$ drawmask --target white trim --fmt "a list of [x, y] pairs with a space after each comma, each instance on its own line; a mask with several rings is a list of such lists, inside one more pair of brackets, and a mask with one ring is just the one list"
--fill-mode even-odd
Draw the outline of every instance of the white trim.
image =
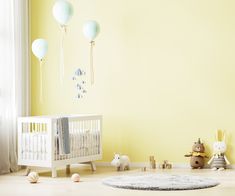
[[[172, 163], [172, 168], [175, 169], [191, 169], [190, 164], [188, 163]], [[139, 168], [147, 167], [148, 168], [150, 164], [148, 163], [150, 162], [132, 162], [130, 165], [130, 167], [136, 168], [140, 167]], [[96, 166], [99, 167], [114, 167], [109, 163], [111, 162], [96, 162]], [[231, 164], [233, 165], [228, 165], [227, 168], [230, 169], [235, 169], [235, 164]], [[205, 165], [204, 167], [205, 169], [209, 169], [210, 167], [209, 165]], [[156, 167], [159, 168], [160, 168], [160, 164], [158, 163]]]
[[[147, 169], [150, 165], [149, 162], [131, 162], [130, 167], [138, 168], [139, 166], [140, 168], [147, 167]], [[171, 165], [173, 166], [171, 167], [176, 168], [190, 168], [190, 165], [189, 164], [181, 163], [176, 163]], [[102, 167], [113, 167], [110, 162], [97, 162], [96, 164], [99, 168], [99, 166]], [[157, 166], [155, 167], [160, 168], [160, 164], [159, 163], [155, 165]]]
[[15, 46], [15, 51], [16, 75], [16, 84], [15, 82], [16, 88], [16, 100], [17, 116], [22, 116], [29, 115], [30, 111], [30, 68], [29, 59], [30, 55], [29, 48], [29, 41], [30, 37], [29, 36], [29, 0], [16, 0], [18, 1], [14, 1], [14, 22], [15, 28], [14, 32]]
[[[75, 163], [70, 165], [70, 168], [76, 168], [76, 170], [79, 166], [79, 169], [87, 169], [89, 167], [90, 169], [90, 163]], [[148, 169], [149, 163], [145, 162], [133, 162], [135, 163], [131, 163], [131, 169], [134, 168], [134, 169], [139, 168], [147, 167]], [[178, 164], [173, 164], [173, 169], [191, 169], [189, 165], [190, 164], [184, 163], [176, 163]], [[52, 169], [51, 168], [45, 165], [45, 167], [34, 166], [30, 166], [30, 169], [33, 170], [37, 170], [39, 172], [49, 172], [47, 171]], [[111, 166], [110, 162], [94, 162], [98, 169], [100, 168], [98, 167], [106, 167], [110, 168], [114, 166]], [[228, 166], [228, 169], [235, 169], [235, 164]], [[58, 166], [57, 169], [59, 170], [63, 170], [66, 168], [63, 166]], [[205, 167], [205, 169], [209, 169], [209, 167]], [[159, 168], [159, 165], [156, 167]]]

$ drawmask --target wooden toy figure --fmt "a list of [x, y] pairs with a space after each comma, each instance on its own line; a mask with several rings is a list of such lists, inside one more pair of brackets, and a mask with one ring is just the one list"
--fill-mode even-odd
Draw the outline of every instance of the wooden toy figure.
[[142, 167], [141, 170], [141, 171], [146, 172], [147, 170], [147, 168], [146, 167]]
[[192, 152], [189, 152], [191, 153], [184, 156], [187, 157], [191, 157], [190, 162], [190, 164], [193, 169], [198, 169], [196, 168], [200, 169], [204, 167], [204, 159], [207, 158], [208, 158], [205, 153], [205, 148], [203, 144], [200, 140], [200, 137], [197, 142], [196, 141], [192, 147]]
[[154, 157], [155, 156], [151, 156], [149, 157], [150, 165], [151, 170], [152, 169], [156, 169], [156, 161]]
[[161, 166], [162, 169], [171, 169], [172, 168], [172, 164], [171, 164], [166, 160], [164, 160], [162, 165]]
[[[229, 165], [230, 163], [225, 155], [226, 149], [225, 136], [225, 132], [220, 130], [217, 130], [216, 137], [216, 142], [214, 142], [213, 147], [213, 154], [212, 158], [208, 161], [208, 164], [212, 164], [211, 165], [212, 170], [216, 170], [218, 169], [220, 171], [226, 169], [226, 165]], [[223, 140], [221, 142], [219, 139], [219, 135], [221, 131]]]

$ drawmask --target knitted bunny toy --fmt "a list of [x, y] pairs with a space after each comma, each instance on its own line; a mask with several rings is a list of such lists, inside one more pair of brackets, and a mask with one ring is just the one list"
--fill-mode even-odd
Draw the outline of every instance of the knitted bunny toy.
[[[211, 165], [212, 170], [216, 170], [220, 171], [226, 169], [226, 165], [229, 165], [230, 163], [227, 158], [225, 154], [226, 150], [225, 135], [225, 131], [223, 131], [217, 130], [216, 137], [216, 142], [214, 142], [213, 147], [213, 155], [209, 161], [208, 160], [208, 164], [212, 164]], [[222, 136], [223, 140], [221, 142], [219, 139], [219, 133], [222, 132]]]

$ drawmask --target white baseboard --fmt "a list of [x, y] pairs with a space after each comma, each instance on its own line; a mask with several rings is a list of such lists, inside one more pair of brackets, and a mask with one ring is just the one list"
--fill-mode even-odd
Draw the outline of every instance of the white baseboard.
[[[150, 166], [149, 162], [132, 162], [130, 165], [131, 168], [142, 168], [144, 167], [149, 168]], [[172, 166], [173, 169], [191, 169], [190, 164], [186, 163], [173, 163]], [[113, 167], [110, 162], [95, 162], [95, 165], [98, 167]], [[90, 168], [90, 164], [73, 164], [72, 163], [71, 168], [78, 168], [76, 167], [83, 168]], [[42, 172], [50, 170], [50, 168], [33, 167], [29, 167], [33, 170], [36, 170]], [[233, 164], [226, 167], [229, 169], [235, 169], [235, 164]], [[203, 168], [208, 169], [210, 169], [210, 167], [211, 166], [207, 165]], [[65, 167], [59, 167], [56, 169], [65, 169]], [[160, 168], [160, 164], [157, 164], [156, 167], [159, 168]]]
[[[134, 168], [139, 168], [148, 167], [150, 166], [149, 162], [133, 162], [129, 165]], [[189, 169], [191, 168], [189, 163], [173, 163], [172, 166], [172, 168], [179, 169]], [[95, 163], [97, 167], [114, 167], [109, 163], [111, 162], [97, 162]], [[233, 163], [232, 165], [228, 165], [227, 168], [230, 169], [235, 169], [235, 165]], [[205, 169], [209, 169], [210, 167], [209, 165], [205, 165], [204, 167]], [[160, 168], [160, 164], [157, 164], [156, 167], [159, 168]]]
[[[144, 167], [148, 167], [150, 166], [149, 162], [133, 162], [129, 165], [132, 167], [136, 168], [140, 167], [140, 168]], [[176, 163], [171, 165], [173, 166], [171, 167], [176, 168], [190, 168], [190, 165], [189, 164], [181, 163]], [[114, 167], [109, 163], [111, 162], [96, 162], [96, 166], [107, 167]], [[160, 166], [160, 164], [156, 164], [156, 167], [159, 168]]]

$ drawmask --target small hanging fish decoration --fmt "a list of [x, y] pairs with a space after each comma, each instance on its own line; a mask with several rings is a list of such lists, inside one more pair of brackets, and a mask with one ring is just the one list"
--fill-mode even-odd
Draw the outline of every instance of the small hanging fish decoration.
[[77, 89], [81, 90], [82, 88], [80, 84], [77, 84]]
[[75, 75], [78, 76], [82, 76], [83, 74], [82, 70], [79, 68], [75, 71]]
[[79, 99], [84, 97], [83, 95], [87, 93], [86, 86], [86, 82], [84, 76], [85, 78], [86, 72], [80, 68], [78, 68], [74, 73], [74, 77], [73, 75], [72, 80], [76, 82], [75, 85], [77, 92], [78, 93], [76, 97], [77, 98]]

